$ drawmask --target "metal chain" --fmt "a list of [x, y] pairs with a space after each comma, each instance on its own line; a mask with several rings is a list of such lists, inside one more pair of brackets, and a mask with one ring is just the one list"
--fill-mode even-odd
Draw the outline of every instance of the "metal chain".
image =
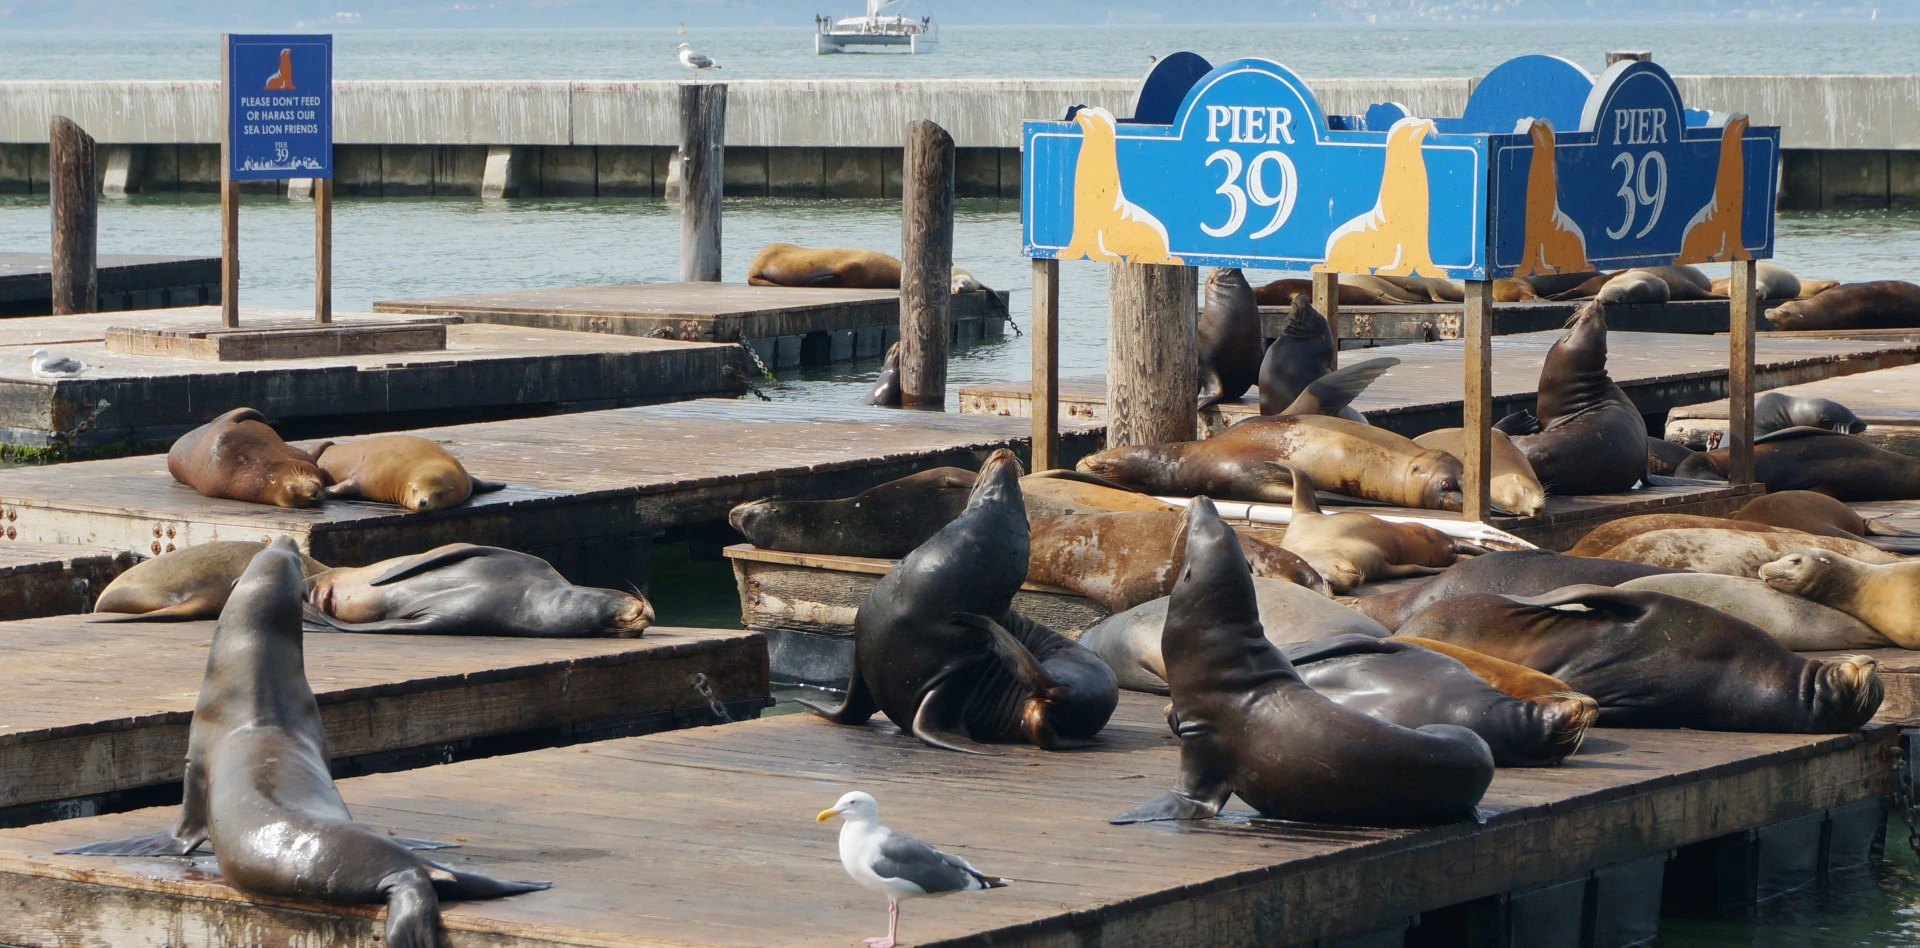
[[1908, 829], [1908, 841], [1911, 849], [1920, 857], [1920, 806], [1916, 802], [1914, 774], [1911, 765], [1911, 753], [1908, 746], [1913, 737], [1913, 732], [1904, 733], [1894, 752], [1894, 764], [1896, 768], [1896, 785], [1894, 800]]
[[733, 719], [712, 689], [707, 676], [703, 673], [696, 672], [689, 677], [689, 683], [696, 692], [707, 701], [710, 710], [718, 720], [724, 723], [730, 723]]
[[778, 382], [776, 376], [758, 354], [746, 341], [742, 340], [738, 344], [745, 352], [764, 380], [770, 383]]

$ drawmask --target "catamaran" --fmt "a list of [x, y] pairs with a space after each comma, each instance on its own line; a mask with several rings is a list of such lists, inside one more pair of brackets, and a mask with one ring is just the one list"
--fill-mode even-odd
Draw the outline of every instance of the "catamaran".
[[938, 29], [929, 14], [915, 18], [899, 11], [904, 0], [866, 0], [865, 15], [836, 20], [829, 16], [815, 16], [815, 54], [844, 52], [850, 49], [870, 49], [905, 48], [907, 52], [916, 54], [926, 47], [929, 52], [938, 40]]

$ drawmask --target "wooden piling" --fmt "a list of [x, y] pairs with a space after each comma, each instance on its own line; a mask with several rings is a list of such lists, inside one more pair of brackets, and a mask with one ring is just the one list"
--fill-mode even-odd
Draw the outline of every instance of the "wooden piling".
[[1729, 481], [1735, 484], [1752, 484], [1754, 479], [1754, 352], [1756, 323], [1760, 308], [1755, 278], [1758, 264], [1750, 259], [1732, 262], [1729, 290], [1729, 440], [1730, 444]]
[[1033, 260], [1032, 315], [1030, 322], [1032, 337], [1032, 423], [1031, 469], [1036, 472], [1059, 467], [1058, 384], [1059, 260], [1050, 258], [1037, 258]]
[[1340, 346], [1338, 307], [1339, 274], [1330, 272], [1313, 272], [1311, 276], [1312, 296], [1312, 305], [1327, 320], [1333, 352], [1333, 365], [1338, 366]]
[[97, 307], [97, 199], [95, 191], [96, 148], [94, 139], [77, 124], [61, 115], [52, 119], [49, 134], [48, 174], [51, 205], [51, 313], [57, 315], [94, 312]]
[[1606, 66], [1610, 67], [1621, 61], [1652, 61], [1652, 50], [1613, 50], [1606, 53], [1605, 62]]
[[1118, 263], [1110, 265], [1110, 334], [1108, 352], [1109, 447], [1191, 440], [1196, 437], [1196, 399], [1199, 386], [1196, 331], [1197, 313], [1197, 269], [1189, 266]]
[[[232, 146], [230, 122], [222, 120], [220, 124], [220, 150], [221, 273], [220, 302], [223, 328], [235, 328], [239, 326], [238, 220], [240, 199], [238, 183], [231, 178]], [[229, 60], [231, 45], [223, 34], [221, 45], [221, 101], [231, 107], [232, 98], [230, 89], [231, 71]]]
[[683, 282], [719, 282], [721, 278], [721, 203], [724, 174], [724, 151], [727, 90], [726, 84], [694, 82], [680, 86], [681, 247], [679, 279]]
[[313, 181], [313, 197], [315, 208], [315, 322], [322, 324], [331, 323], [333, 314], [331, 277], [332, 263], [332, 209], [333, 187], [331, 178], [320, 178]]
[[1485, 522], [1490, 514], [1491, 434], [1493, 403], [1492, 375], [1493, 283], [1489, 280], [1468, 280], [1463, 283], [1464, 295], [1462, 330], [1464, 372], [1462, 482], [1464, 519]]
[[951, 333], [950, 320], [954, 217], [955, 147], [952, 136], [933, 121], [919, 120], [909, 125], [904, 152], [902, 204], [902, 262], [900, 292], [900, 380], [903, 407], [943, 407]]

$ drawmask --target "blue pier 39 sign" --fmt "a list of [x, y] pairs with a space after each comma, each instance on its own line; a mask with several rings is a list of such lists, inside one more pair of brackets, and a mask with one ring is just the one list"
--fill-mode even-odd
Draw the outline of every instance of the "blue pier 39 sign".
[[232, 180], [266, 180], [332, 177], [332, 74], [331, 35], [227, 35], [227, 67], [229, 175]]

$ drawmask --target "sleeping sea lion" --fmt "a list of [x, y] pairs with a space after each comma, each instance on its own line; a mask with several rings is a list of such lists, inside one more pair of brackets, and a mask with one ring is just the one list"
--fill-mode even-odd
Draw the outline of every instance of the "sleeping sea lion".
[[294, 900], [387, 905], [385, 944], [394, 948], [433, 948], [438, 942], [439, 901], [494, 898], [547, 889], [550, 883], [501, 881], [430, 862], [410, 848], [434, 846], [393, 837], [353, 821], [330, 776], [325, 729], [303, 667], [302, 560], [290, 538], [274, 540], [244, 571], [215, 627], [205, 676], [191, 721], [180, 815], [173, 828], [65, 851], [83, 855], [184, 856], [209, 843], [224, 881], [245, 893]]
[[357, 498], [402, 506], [417, 512], [442, 510], [464, 503], [473, 495], [504, 489], [505, 484], [472, 477], [455, 457], [435, 441], [423, 437], [397, 434], [376, 436], [342, 444], [323, 445], [315, 450], [316, 462], [331, 482], [326, 490], [329, 497]]
[[1886, 528], [1875, 521], [1863, 519], [1848, 505], [1828, 495], [1813, 491], [1789, 490], [1769, 493], [1753, 499], [1732, 515], [1734, 520], [1768, 525], [1795, 530], [1814, 535], [1857, 539], [1889, 552], [1910, 553], [1920, 552], [1915, 545], [1920, 538], [1912, 534]]
[[1429, 580], [1411, 588], [1361, 597], [1350, 602], [1355, 609], [1395, 631], [1420, 610], [1445, 599], [1471, 593], [1510, 595], [1539, 595], [1576, 583], [1611, 585], [1642, 576], [1673, 572], [1677, 570], [1639, 564], [1565, 555], [1544, 550], [1494, 552], [1465, 559]]
[[399, 557], [356, 568], [334, 568], [307, 580], [308, 624], [312, 631], [537, 637], [637, 637], [654, 622], [654, 609], [646, 599], [623, 591], [572, 585], [539, 556], [499, 548], [455, 542], [414, 556]]
[[[1506, 433], [1496, 429], [1491, 431], [1492, 461], [1489, 489], [1491, 500], [1501, 508], [1521, 516], [1534, 516], [1544, 511], [1546, 492], [1527, 459]], [[1426, 433], [1414, 438], [1415, 443], [1424, 448], [1444, 451], [1458, 458], [1464, 453], [1464, 428], [1445, 428]]]
[[[1603, 275], [1595, 271], [1571, 272], [1570, 273], [1532, 274], [1519, 278], [1537, 297], [1544, 299], [1553, 299], [1588, 282]], [[1596, 291], [1600, 284], [1595, 284]]]
[[1754, 423], [1756, 436], [1800, 426], [1826, 429], [1845, 434], [1859, 434], [1869, 426], [1844, 405], [1826, 398], [1790, 395], [1784, 392], [1772, 391], [1759, 396], [1754, 404]]
[[1734, 617], [1688, 600], [1655, 592], [1576, 584], [1534, 599], [1477, 594], [1451, 598], [1420, 612], [1396, 633], [1400, 637], [1431, 638], [1461, 645], [1548, 673], [1600, 703], [1600, 726], [1795, 733], [1845, 733], [1864, 725], [1878, 708], [1884, 694], [1872, 660], [1861, 656], [1836, 661], [1808, 660], [1787, 650], [1764, 631]]
[[1209, 271], [1204, 288], [1204, 303], [1199, 312], [1197, 330], [1201, 385], [1197, 407], [1204, 408], [1223, 401], [1237, 400], [1258, 381], [1262, 362], [1262, 329], [1261, 316], [1251, 289], [1240, 269], [1216, 268]]
[[1512, 439], [1549, 493], [1564, 495], [1591, 494], [1629, 490], [1646, 475], [1646, 426], [1637, 408], [1607, 374], [1607, 328], [1604, 305], [1596, 301], [1583, 305], [1548, 353], [1539, 378], [1535, 414], [1541, 432]]
[[[1801, 282], [1792, 272], [1772, 263], [1761, 261], [1756, 266], [1756, 288], [1759, 298], [1764, 301], [1791, 300], [1799, 297], [1802, 290]], [[1710, 291], [1712, 295], [1725, 297], [1731, 295], [1731, 276], [1710, 280]]]
[[1282, 650], [1305, 683], [1316, 692], [1348, 708], [1403, 727], [1448, 723], [1469, 729], [1487, 741], [1497, 767], [1553, 767], [1577, 750], [1598, 715], [1598, 703], [1584, 695], [1568, 692], [1538, 701], [1520, 700], [1499, 691], [1458, 660], [1434, 650], [1418, 647], [1415, 640], [1383, 639], [1365, 635], [1344, 635], [1285, 646]]
[[1376, 294], [1389, 304], [1413, 304], [1431, 302], [1432, 298], [1424, 288], [1414, 289], [1402, 285], [1382, 275], [1364, 274], [1342, 274], [1339, 281], [1343, 286], [1349, 284]]
[[1766, 533], [1795, 533], [1787, 529], [1732, 519], [1688, 514], [1665, 514], [1657, 513], [1625, 517], [1604, 523], [1592, 529], [1566, 552], [1573, 556], [1602, 557], [1608, 551], [1634, 537], [1662, 530], [1685, 529], [1720, 529]]
[[[1260, 306], [1288, 306], [1296, 295], [1311, 298], [1313, 288], [1311, 279], [1292, 278], [1272, 281], [1260, 287], [1254, 288], [1255, 300]], [[1384, 297], [1379, 293], [1342, 281], [1337, 286], [1337, 305], [1343, 307], [1393, 305], [1399, 301]]]
[[[1888, 451], [1857, 438], [1824, 429], [1793, 427], [1756, 438], [1754, 448], [1755, 479], [1772, 491], [1805, 490], [1820, 492], [1845, 502], [1920, 499], [1920, 459]], [[1697, 453], [1676, 469], [1675, 477], [1726, 480], [1730, 467], [1730, 447]]]
[[843, 247], [811, 248], [777, 242], [765, 246], [755, 255], [748, 268], [748, 284], [756, 286], [816, 287], [871, 289], [896, 289], [900, 287], [901, 263], [897, 258], [875, 251]]
[[[1606, 551], [1603, 558], [1699, 572], [1755, 577], [1762, 566], [1797, 549], [1818, 548], [1873, 563], [1890, 563], [1900, 559], [1857, 540], [1810, 535], [1797, 532], [1759, 532], [1744, 529], [1680, 528], [1649, 532], [1629, 538]], [[1747, 527], [1763, 527], [1759, 524], [1742, 524]]]
[[1112, 671], [1094, 654], [1062, 636], [1011, 611], [1012, 598], [1026, 578], [1029, 564], [1028, 525], [1019, 485], [1020, 467], [1012, 452], [1000, 448], [986, 460], [963, 512], [884, 575], [856, 612], [853, 669], [841, 704], [830, 708], [807, 700], [801, 703], [836, 724], [864, 725], [876, 711], [931, 746], [975, 753], [990, 753], [976, 741], [1026, 740], [1047, 749], [1083, 745], [1097, 734], [1117, 707], [1118, 691]]
[[[1033, 522], [1028, 582], [1060, 587], [1087, 597], [1114, 613], [1169, 594], [1182, 558], [1185, 537], [1181, 514], [1169, 511], [1136, 511], [1077, 514]], [[1330, 585], [1307, 561], [1282, 545], [1280, 531], [1240, 527], [1241, 540], [1256, 576], [1295, 583], [1324, 596]]]
[[1288, 466], [1293, 482], [1291, 517], [1280, 546], [1299, 557], [1324, 579], [1333, 593], [1344, 593], [1369, 581], [1431, 575], [1455, 563], [1457, 541], [1433, 527], [1417, 523], [1387, 521], [1358, 511], [1326, 514], [1319, 507], [1311, 478], [1303, 471]]
[[1904, 649], [1920, 648], [1920, 560], [1877, 564], [1823, 550], [1809, 549], [1796, 551], [1761, 567], [1757, 577], [1769, 587], [1854, 616]]
[[[93, 609], [101, 622], [180, 621], [217, 618], [238, 579], [252, 561], [269, 544], [259, 541], [215, 541], [177, 549], [137, 564], [118, 576], [102, 591]], [[329, 569], [325, 564], [299, 553], [305, 576], [311, 576]]]
[[1664, 304], [1672, 298], [1672, 288], [1667, 282], [1652, 274], [1636, 270], [1629, 270], [1608, 279], [1592, 296], [1595, 301], [1605, 304]]
[[1772, 588], [1759, 578], [1690, 572], [1646, 577], [1625, 582], [1615, 588], [1653, 591], [1682, 598], [1724, 612], [1763, 630], [1791, 651], [1815, 651], [1884, 648], [1894, 645], [1887, 637], [1848, 613]]
[[1636, 268], [1635, 272], [1646, 273], [1662, 280], [1669, 285], [1669, 299], [1673, 301], [1692, 301], [1712, 298], [1712, 280], [1702, 271], [1693, 265], [1677, 264], [1673, 265]]
[[1438, 723], [1409, 730], [1345, 708], [1307, 687], [1284, 656], [1263, 634], [1252, 577], [1235, 534], [1220, 520], [1210, 501], [1199, 497], [1187, 508], [1186, 560], [1171, 597], [1163, 643], [1172, 702], [1167, 721], [1181, 741], [1181, 778], [1177, 789], [1112, 819], [1115, 823], [1212, 818], [1233, 793], [1266, 817], [1297, 821], [1374, 826], [1424, 825], [1471, 818], [1493, 775], [1494, 761], [1486, 742], [1469, 729]]
[[323, 502], [326, 481], [312, 454], [284, 442], [259, 413], [251, 408], [235, 408], [181, 436], [169, 449], [167, 460], [171, 476], [206, 497], [230, 499], [293, 508], [308, 508]]
[[1899, 279], [1842, 284], [1807, 298], [1792, 300], [1768, 310], [1764, 317], [1775, 329], [1783, 331], [1889, 328], [1908, 328], [1920, 326], [1920, 286]]

